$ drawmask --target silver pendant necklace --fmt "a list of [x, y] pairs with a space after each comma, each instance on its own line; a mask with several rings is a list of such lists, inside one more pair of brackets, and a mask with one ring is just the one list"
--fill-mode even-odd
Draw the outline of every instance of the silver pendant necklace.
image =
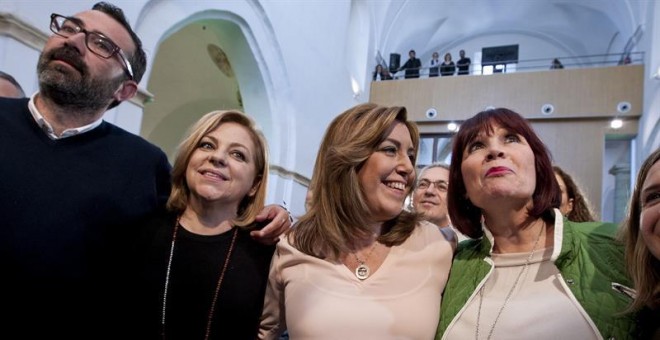
[[[521, 278], [523, 273], [527, 270], [538, 244], [543, 231], [545, 228], [545, 223], [543, 223], [540, 230], [533, 247], [527, 258], [525, 263], [523, 267], [520, 271], [513, 285], [507, 294], [503, 304], [500, 308], [493, 323], [490, 328], [487, 339], [491, 339], [493, 333], [496, 325], [503, 311], [504, 310]], [[479, 296], [480, 298], [476, 326], [476, 339], [478, 340], [479, 338], [480, 318], [483, 300], [483, 294], [486, 283], [484, 282], [482, 286], [479, 291]]]
[[[236, 240], [238, 232], [238, 228], [234, 226], [234, 230], [231, 242], [215, 289], [208, 315], [204, 340], [208, 340], [210, 334], [211, 326], [215, 310], [215, 306], [219, 295], [221, 285], [223, 281]], [[180, 224], [180, 215], [176, 221], [173, 233], [166, 273], [163, 296], [161, 320], [161, 338], [166, 339], [165, 333], [166, 325], [166, 321], [167, 299], [172, 263], [177, 235], [178, 228]]]
[[372, 254], [378, 243], [378, 241], [374, 241], [374, 243], [371, 248], [367, 255], [365, 256], [364, 260], [360, 260], [358, 257], [356, 252], [351, 254], [355, 255], [354, 256], [358, 265], [355, 270], [355, 275], [360, 281], [364, 280], [368, 278], [371, 272], [369, 267], [366, 263], [371, 254]]

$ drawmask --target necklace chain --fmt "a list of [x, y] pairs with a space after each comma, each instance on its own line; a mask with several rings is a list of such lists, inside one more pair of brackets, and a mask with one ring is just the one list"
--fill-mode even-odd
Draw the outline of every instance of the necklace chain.
[[[234, 227], [234, 231], [230, 245], [215, 289], [208, 315], [206, 330], [204, 339], [208, 340], [209, 338], [212, 322], [215, 311], [215, 307], [218, 299], [221, 285], [223, 281], [236, 240], [239, 229]], [[180, 224], [180, 215], [176, 221], [173, 233], [166, 273], [162, 305], [161, 324], [161, 335], [162, 339], [165, 339], [167, 297], [170, 279], [172, 263], [177, 236], [178, 228]]]
[[370, 268], [366, 263], [378, 244], [378, 240], [375, 240], [370, 250], [365, 257], [364, 260], [360, 260], [358, 256], [357, 257], [357, 252], [352, 253], [355, 258], [358, 265], [355, 270], [355, 274], [358, 279], [363, 280], [369, 277], [370, 273]]
[[[523, 274], [528, 268], [534, 253], [536, 249], [544, 229], [545, 224], [542, 224], [540, 230], [533, 247], [527, 258], [523, 267], [520, 271], [513, 285], [509, 291], [502, 305], [499, 310], [493, 323], [490, 328], [487, 339], [491, 339], [493, 333], [496, 325], [502, 313], [510, 299]], [[476, 326], [476, 339], [478, 340], [479, 336], [480, 318], [483, 300], [483, 294], [486, 283], [484, 282], [482, 286], [479, 291], [479, 299], [480, 297]]]

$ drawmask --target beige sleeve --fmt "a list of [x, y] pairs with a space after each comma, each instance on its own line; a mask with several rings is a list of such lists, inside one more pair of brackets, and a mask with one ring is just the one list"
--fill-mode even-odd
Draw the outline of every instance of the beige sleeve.
[[264, 304], [259, 328], [258, 339], [271, 339], [276, 340], [286, 328], [284, 296], [284, 289], [280, 273], [281, 259], [278, 246], [271, 262], [268, 284], [266, 290]]

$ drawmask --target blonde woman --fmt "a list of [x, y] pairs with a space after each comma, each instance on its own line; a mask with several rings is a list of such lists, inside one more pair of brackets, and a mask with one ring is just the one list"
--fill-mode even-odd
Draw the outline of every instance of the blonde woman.
[[[136, 338], [203, 339], [254, 339], [257, 333], [270, 261], [275, 247], [256, 242], [251, 235], [262, 225], [255, 220], [264, 207], [268, 166], [267, 146], [263, 136], [249, 117], [238, 111], [214, 111], [203, 116], [191, 129], [179, 148], [172, 171], [172, 192], [167, 204], [168, 211], [160, 213], [147, 222], [138, 244], [138, 259], [136, 306], [137, 316], [135, 332]], [[279, 223], [289, 224], [287, 219]]]

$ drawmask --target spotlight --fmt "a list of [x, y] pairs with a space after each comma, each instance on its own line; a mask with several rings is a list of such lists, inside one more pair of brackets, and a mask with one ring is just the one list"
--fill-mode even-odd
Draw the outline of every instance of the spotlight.
[[617, 118], [616, 118], [611, 121], [610, 126], [613, 129], [618, 129], [622, 127], [623, 126], [623, 122], [621, 119]]
[[458, 125], [456, 123], [452, 122], [451, 122], [447, 124], [447, 129], [450, 131], [454, 132], [458, 130]]

